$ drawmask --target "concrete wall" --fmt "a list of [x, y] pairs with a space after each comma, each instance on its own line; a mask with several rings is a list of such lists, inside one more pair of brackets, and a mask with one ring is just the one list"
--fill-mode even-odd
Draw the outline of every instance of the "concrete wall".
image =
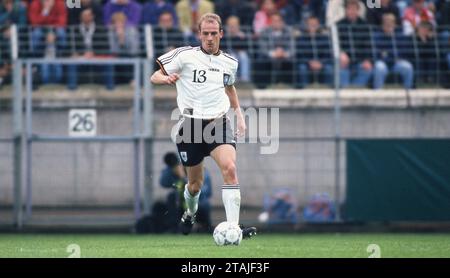
[[[335, 130], [333, 105], [333, 95], [328, 92], [305, 97], [308, 93], [285, 97], [289, 92], [279, 92], [275, 90], [269, 94], [256, 92], [252, 97], [242, 99], [243, 106], [265, 106], [280, 107], [280, 147], [276, 154], [260, 155], [260, 144], [238, 144], [238, 170], [244, 205], [261, 206], [264, 195], [279, 187], [291, 188], [302, 205], [313, 192], [326, 192], [334, 196], [334, 144], [332, 140], [306, 140], [297, 138], [324, 137], [333, 137]], [[131, 143], [60, 143], [38, 142], [33, 145], [32, 157], [33, 161], [33, 201], [35, 205], [130, 205], [133, 198], [133, 160]], [[429, 95], [414, 96], [412, 108], [406, 108], [404, 96], [390, 97], [364, 93], [355, 97], [352, 90], [346, 95], [343, 91], [341, 132], [343, 137], [450, 137], [450, 108], [446, 103], [450, 98], [446, 92], [438, 97], [438, 107]], [[175, 122], [170, 120], [174, 99], [157, 101], [154, 116], [156, 137], [153, 160], [154, 167], [152, 176], [155, 198], [163, 198], [167, 192], [158, 185], [159, 174], [163, 166], [162, 157], [166, 151], [174, 151], [175, 147], [168, 139], [172, 127]], [[132, 133], [132, 110], [129, 105], [130, 101], [116, 100], [115, 105], [90, 104], [97, 108], [99, 135], [127, 135]], [[36, 112], [33, 117], [34, 133], [67, 136], [68, 106], [63, 104], [54, 105], [48, 100], [36, 103]], [[0, 143], [0, 205], [9, 205], [12, 200], [12, 144]], [[219, 171], [209, 157], [204, 163], [212, 173], [214, 187], [213, 204], [221, 204], [220, 186], [222, 182]], [[8, 109], [1, 109], [0, 114], [0, 138], [10, 136], [12, 119]], [[341, 200], [345, 192], [345, 144], [341, 144]], [[70, 107], [86, 106], [72, 101]]]

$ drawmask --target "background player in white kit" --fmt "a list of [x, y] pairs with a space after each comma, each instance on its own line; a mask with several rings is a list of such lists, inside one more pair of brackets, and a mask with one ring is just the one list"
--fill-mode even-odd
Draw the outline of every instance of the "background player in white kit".
[[[220, 40], [223, 36], [222, 22], [219, 16], [208, 12], [199, 19], [199, 37], [201, 41], [201, 47], [182, 47], [171, 51], [157, 58], [160, 69], [150, 77], [153, 84], [176, 84], [177, 92], [177, 103], [183, 117], [179, 124], [177, 140], [189, 133], [188, 139], [177, 143], [178, 152], [187, 171], [188, 181], [184, 192], [187, 208], [181, 219], [181, 230], [183, 234], [189, 234], [195, 221], [195, 215], [203, 181], [203, 158], [210, 155], [220, 168], [224, 182], [222, 189], [222, 198], [225, 208], [227, 221], [239, 223], [240, 204], [241, 198], [236, 168], [236, 145], [235, 136], [241, 136], [245, 134], [246, 126], [240, 107], [234, 83], [238, 64], [237, 60], [219, 49]], [[233, 135], [229, 120], [225, 115], [231, 106], [234, 110], [237, 117], [237, 132]], [[256, 233], [256, 227], [243, 228], [243, 238], [249, 238]], [[212, 143], [208, 138], [203, 138], [203, 130], [212, 127], [212, 136], [216, 135]], [[201, 141], [194, 141], [194, 136], [201, 136]], [[196, 126], [200, 126], [200, 130], [196, 130]]]

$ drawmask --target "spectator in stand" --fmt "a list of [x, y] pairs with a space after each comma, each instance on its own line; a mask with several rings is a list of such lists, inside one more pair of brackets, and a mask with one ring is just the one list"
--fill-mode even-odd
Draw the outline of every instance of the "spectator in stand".
[[[279, 11], [285, 7], [288, 3], [292, 1], [293, 0], [273, 0], [274, 5], [275, 4], [277, 11]], [[258, 5], [256, 6], [261, 6], [263, 4], [264, 0], [257, 0], [253, 1]]]
[[332, 85], [332, 74], [333, 72], [330, 39], [327, 35], [322, 34], [320, 31], [320, 23], [317, 17], [312, 16], [307, 19], [306, 32], [299, 37], [296, 41], [296, 49], [298, 65], [298, 77], [296, 87], [299, 88], [303, 88], [309, 84], [311, 75], [316, 80], [324, 83], [330, 86]]
[[[111, 23], [108, 34], [109, 40], [110, 50], [112, 54], [116, 57], [137, 57], [139, 54], [139, 36], [138, 31], [136, 26], [127, 25], [127, 16], [122, 12], [117, 12], [112, 15], [111, 19]], [[132, 66], [126, 65], [118, 65], [114, 67], [114, 72], [120, 73], [115, 76], [115, 83], [130, 83], [130, 85], [134, 85], [134, 81], [132, 78]]]
[[71, 26], [80, 24], [81, 14], [84, 10], [89, 9], [91, 9], [93, 14], [95, 17], [95, 22], [96, 26], [100, 26], [103, 25], [103, 15], [102, 6], [95, 0], [80, 0], [81, 8], [76, 8], [68, 9], [68, 24]]
[[436, 51], [435, 36], [433, 26], [430, 22], [420, 22], [417, 28], [416, 40], [417, 52], [416, 61], [415, 65], [417, 70], [417, 77], [418, 81], [429, 84], [435, 84], [438, 80], [439, 65], [439, 61], [438, 52]]
[[[326, 26], [330, 27], [332, 25], [345, 18], [346, 16], [346, 10], [347, 2], [349, 2], [349, 0], [331, 0], [327, 2], [326, 15]], [[362, 19], [366, 19], [366, 10], [365, 1], [361, 1], [357, 0], [356, 2], [357, 2], [359, 6], [358, 13], [358, 17]]]
[[448, 77], [449, 75], [450, 77], [450, 37], [449, 37], [445, 40], [441, 40], [441, 48], [440, 48], [443, 54], [444, 58], [445, 64], [442, 71], [442, 76], [441, 80], [444, 85], [446, 88], [450, 88], [450, 81]]
[[155, 53], [155, 58], [174, 49], [183, 46], [184, 42], [183, 36], [181, 32], [178, 28], [174, 23], [173, 16], [171, 12], [166, 11], [161, 14], [159, 18], [159, 22], [158, 26], [155, 26], [153, 30], [153, 38]]
[[11, 24], [23, 25], [27, 24], [27, 20], [26, 7], [21, 1], [17, 0], [2, 0], [0, 3], [0, 25], [3, 28], [10, 27]]
[[[54, 83], [59, 83], [62, 81], [63, 73], [62, 65], [55, 63], [46, 63], [41, 65], [41, 75], [43, 84]], [[45, 45], [44, 54], [43, 58], [48, 59], [54, 59], [62, 57], [62, 53], [57, 51], [57, 46], [56, 40], [57, 42], [56, 34], [50, 30], [45, 36]]]
[[403, 30], [405, 35], [411, 35], [415, 33], [415, 28], [422, 22], [429, 22], [436, 26], [435, 18], [433, 12], [429, 9], [424, 0], [412, 0], [412, 5], [405, 9], [403, 17]]
[[271, 15], [271, 26], [261, 32], [259, 39], [259, 44], [260, 56], [256, 62], [255, 67], [255, 82], [257, 87], [264, 88], [269, 84], [274, 84], [278, 82], [283, 82], [288, 84], [292, 84], [293, 68], [294, 46], [292, 33], [290, 28], [285, 25], [283, 19], [279, 13]]
[[382, 25], [382, 16], [385, 14], [389, 13], [395, 15], [397, 22], [397, 26], [401, 26], [401, 19], [400, 12], [395, 2], [396, 1], [386, 0], [380, 0], [380, 8], [376, 8], [376, 7], [367, 9], [367, 20], [369, 24], [380, 26]]
[[253, 24], [253, 29], [254, 33], [258, 36], [264, 29], [268, 28], [271, 24], [271, 16], [274, 14], [278, 13], [278, 11], [275, 4], [273, 0], [264, 0], [261, 4], [260, 8], [255, 14]]
[[366, 21], [359, 17], [360, 2], [357, 0], [348, 0], [345, 7], [346, 17], [338, 22], [337, 26], [339, 34], [340, 50], [340, 64], [341, 70], [340, 75], [341, 87], [346, 87], [350, 85], [366, 87], [372, 74], [373, 65], [372, 64], [372, 57], [373, 57], [369, 26], [367, 25]]
[[63, 31], [67, 24], [67, 12], [64, 0], [32, 0], [28, 10], [28, 13], [30, 24], [35, 30], [44, 29], [41, 27], [53, 27], [57, 29], [57, 34]]
[[226, 22], [226, 29], [224, 41], [224, 45], [226, 48], [228, 53], [235, 57], [239, 60], [238, 79], [244, 82], [250, 82], [250, 68], [251, 64], [250, 59], [248, 53], [248, 42], [249, 38], [245, 33], [241, 31], [239, 18], [236, 16], [229, 16]]
[[139, 45], [137, 28], [133, 26], [127, 25], [127, 16], [122, 12], [117, 12], [112, 15], [111, 19], [111, 23], [109, 35], [109, 41], [111, 49], [111, 53], [118, 57], [134, 57], [138, 55], [139, 49]]
[[26, 7], [20, 1], [16, 0], [2, 0], [0, 3], [0, 25], [1, 29], [0, 40], [0, 87], [9, 80], [11, 69], [11, 64], [10, 41], [11, 37], [10, 26], [15, 23], [19, 28], [26, 26], [27, 20]]
[[313, 16], [319, 19], [319, 22], [324, 22], [325, 12], [324, 1], [320, 0], [293, 0], [288, 2], [288, 4], [280, 10], [280, 12], [285, 20], [287, 25], [303, 25], [309, 18]]
[[440, 79], [441, 84], [446, 88], [450, 88], [450, 79], [447, 77], [450, 76], [450, 0], [437, 0], [436, 7], [436, 18], [437, 22], [436, 31], [438, 38], [439, 48], [441, 56], [441, 61], [442, 61], [440, 69], [441, 72]]
[[[67, 12], [64, 0], [32, 0], [28, 13], [30, 23], [33, 28], [31, 36], [31, 44], [32, 56], [52, 59], [66, 55], [67, 47], [66, 38]], [[41, 64], [41, 73], [42, 81], [44, 84], [52, 82], [60, 82], [62, 78], [62, 65], [58, 64]]]
[[438, 0], [436, 4], [436, 11], [437, 25], [440, 26], [447, 26], [447, 32], [450, 32], [450, 26], [450, 0]]
[[402, 77], [404, 89], [412, 89], [414, 72], [413, 67], [410, 61], [412, 57], [412, 52], [411, 54], [413, 44], [410, 38], [402, 34], [400, 31], [396, 30], [396, 20], [394, 14], [385, 14], [383, 16], [382, 31], [375, 34], [374, 40], [376, 44], [376, 59], [374, 73], [374, 88], [379, 89], [383, 88], [387, 76], [391, 71], [398, 74]]
[[179, 18], [180, 24], [180, 28], [184, 35], [189, 41], [198, 43], [197, 39], [196, 41], [198, 30], [198, 21], [203, 14], [208, 13], [214, 13], [214, 4], [209, 1], [205, 0], [180, 0], [176, 5], [176, 11]]
[[103, 8], [104, 24], [109, 26], [112, 22], [112, 16], [116, 13], [121, 12], [125, 15], [127, 20], [126, 25], [129, 26], [137, 27], [141, 21], [141, 16], [142, 6], [134, 0], [109, 0], [104, 6]]
[[160, 18], [163, 13], [170, 13], [174, 26], [179, 26], [178, 18], [177, 14], [173, 5], [173, 4], [163, 0], [156, 0], [149, 2], [144, 5], [142, 11], [141, 24], [150, 24], [154, 26], [159, 25]]
[[255, 12], [254, 6], [250, 3], [246, 1], [232, 0], [224, 0], [216, 4], [216, 10], [219, 16], [222, 18], [223, 22], [227, 22], [228, 18], [231, 16], [238, 16], [241, 26], [248, 27], [252, 25], [254, 18]]
[[[72, 58], [88, 59], [95, 58], [95, 56], [104, 55], [109, 53], [109, 48], [107, 38], [107, 31], [102, 26], [98, 26], [95, 21], [95, 16], [92, 9], [86, 8], [80, 13], [80, 24], [73, 27], [74, 47], [72, 54]], [[90, 65], [70, 65], [67, 67], [68, 73], [68, 89], [73, 90], [77, 89], [78, 80], [78, 72], [82, 72], [84, 77], [89, 77], [89, 82], [93, 84], [100, 74], [100, 72], [103, 72], [106, 86], [108, 90], [112, 90], [114, 86], [113, 75], [113, 66], [109, 65], [104, 66]]]

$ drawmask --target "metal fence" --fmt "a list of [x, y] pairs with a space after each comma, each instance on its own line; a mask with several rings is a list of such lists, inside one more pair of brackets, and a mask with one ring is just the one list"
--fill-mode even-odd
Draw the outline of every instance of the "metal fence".
[[0, 199], [0, 224], [6, 224], [10, 225], [14, 223], [13, 214], [13, 202], [12, 202], [14, 194], [13, 190], [14, 176], [14, 144], [12, 122], [11, 116], [13, 115], [12, 110], [12, 106], [4, 100], [0, 99], [0, 176], [0, 186], [1, 190]]
[[[408, 88], [449, 87], [447, 77], [450, 73], [450, 26], [424, 27], [407, 37], [399, 27], [390, 30], [374, 25], [353, 26], [349, 25], [337, 25], [337, 36], [333, 39], [331, 29], [327, 27], [293, 26], [287, 26], [277, 29], [269, 27], [256, 34], [250, 26], [231, 28], [225, 27], [225, 34], [222, 40], [222, 49], [239, 59], [238, 80], [245, 83], [250, 82], [259, 88], [282, 84], [287, 87], [303, 88], [318, 87], [334, 88], [335, 62], [339, 64], [340, 86], [344, 88], [353, 86], [378, 89], [388, 86]], [[7, 47], [8, 41], [2, 40], [4, 59], [14, 54], [20, 58], [72, 58], [87, 59], [93, 57], [107, 59], [112, 57], [119, 58], [145, 58], [156, 57], [172, 49], [185, 45], [201, 45], [196, 36], [186, 36], [176, 28], [163, 28], [156, 26], [146, 25], [135, 27], [127, 27], [127, 35], [120, 44], [114, 27], [97, 26], [91, 45], [85, 46], [79, 25], [56, 29], [40, 27], [34, 28], [29, 26], [13, 27], [18, 31], [11, 38], [11, 46]], [[104, 83], [108, 86], [105, 75], [99, 76], [100, 71], [83, 67], [83, 70], [74, 71], [73, 67], [56, 65], [42, 66], [36, 72], [34, 79], [36, 84], [58, 83], [65, 84], [71, 89], [75, 89], [79, 83]], [[116, 84], [133, 82], [129, 68], [119, 65], [101, 70], [109, 72], [109, 89]], [[340, 47], [340, 60], [333, 60], [333, 46], [336, 42]], [[16, 44], [16, 48], [11, 47]]]
[[[57, 100], [58, 91], [54, 92], [50, 89], [47, 93], [57, 97], [41, 101], [33, 86], [33, 67], [52, 63], [57, 61], [49, 59], [29, 59], [24, 60], [18, 59], [16, 63], [18, 69], [25, 67], [26, 83], [24, 92], [25, 106], [25, 125], [23, 129], [25, 139], [24, 152], [25, 164], [24, 171], [24, 187], [18, 179], [14, 188], [23, 189], [24, 193], [17, 192], [9, 201], [19, 208], [15, 217], [21, 227], [23, 219], [29, 223], [43, 221], [34, 221], [32, 212], [33, 204], [43, 207], [98, 207], [119, 206], [131, 209], [128, 221], [132, 221], [141, 215], [142, 162], [141, 151], [142, 145], [141, 141], [145, 135], [141, 128], [149, 117], [142, 117], [142, 104], [148, 105], [148, 101], [144, 101], [140, 86], [134, 86], [134, 92], [124, 103], [116, 102], [112, 105], [100, 106], [104, 109], [97, 110], [101, 95], [97, 101], [89, 98], [83, 98], [69, 102]], [[133, 78], [140, 85], [142, 62], [137, 59], [92, 59], [87, 61], [70, 59], [58, 59], [57, 63], [70, 66], [75, 66], [89, 64], [98, 66], [107, 65], [131, 65], [133, 69]], [[19, 92], [12, 100], [16, 103], [21, 103], [22, 94], [18, 83]], [[23, 113], [21, 108], [11, 114], [18, 118]], [[22, 213], [22, 202], [25, 210], [24, 218], [18, 216]], [[148, 62], [144, 67], [148, 73]], [[17, 142], [19, 149], [21, 144]]]

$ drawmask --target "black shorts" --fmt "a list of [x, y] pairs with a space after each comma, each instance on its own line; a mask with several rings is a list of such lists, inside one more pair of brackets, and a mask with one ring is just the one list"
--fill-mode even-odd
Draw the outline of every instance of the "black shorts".
[[205, 157], [209, 156], [211, 152], [217, 147], [224, 144], [228, 144], [236, 148], [236, 139], [232, 129], [230, 120], [225, 116], [213, 120], [195, 119], [196, 118], [183, 117], [178, 124], [178, 131], [175, 138], [179, 155], [184, 166], [195, 166], [202, 162]]

